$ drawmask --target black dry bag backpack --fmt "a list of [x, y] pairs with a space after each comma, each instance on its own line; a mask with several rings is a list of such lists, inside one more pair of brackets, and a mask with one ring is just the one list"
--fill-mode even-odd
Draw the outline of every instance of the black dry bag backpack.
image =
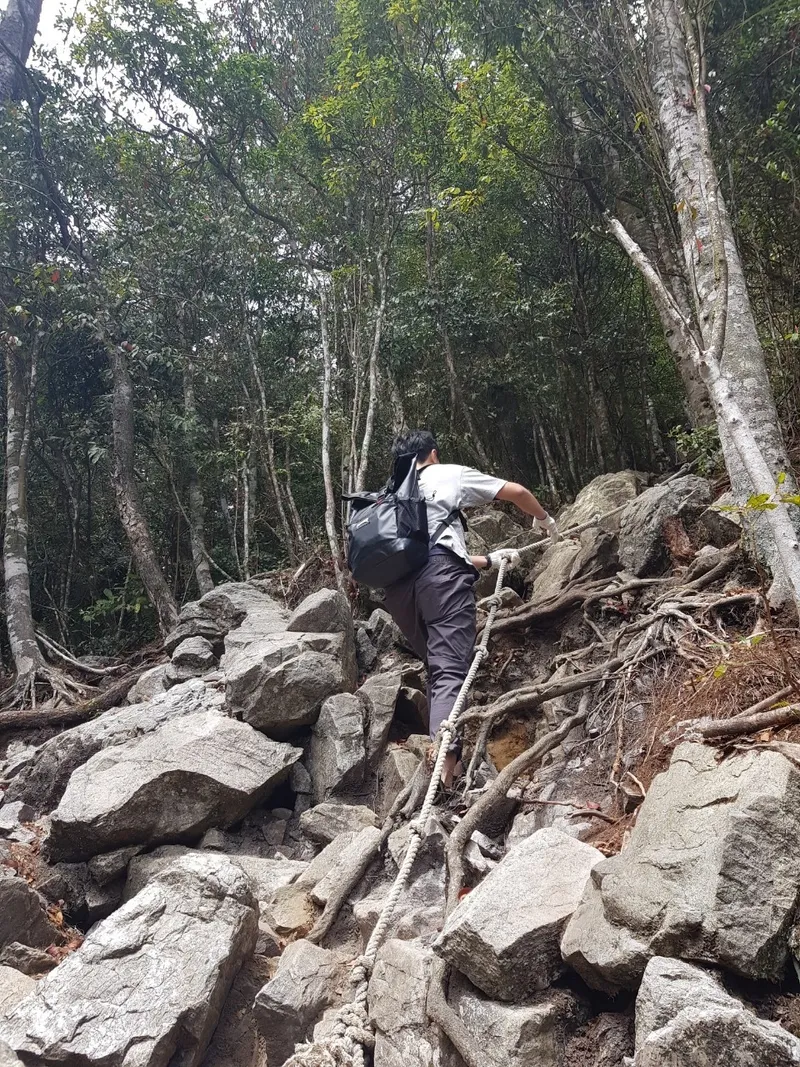
[[426, 505], [419, 484], [415, 455], [399, 457], [392, 478], [382, 493], [369, 493], [344, 496], [351, 502], [351, 514], [347, 525], [348, 539], [348, 566], [356, 582], [375, 588], [384, 588], [416, 572], [427, 562], [430, 546], [435, 544], [453, 520], [461, 515], [456, 509], [439, 525], [433, 536], [429, 536]]

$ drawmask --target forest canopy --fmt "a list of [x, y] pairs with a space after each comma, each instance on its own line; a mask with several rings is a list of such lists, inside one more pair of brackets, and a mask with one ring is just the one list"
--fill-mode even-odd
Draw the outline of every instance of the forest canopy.
[[706, 473], [721, 463], [738, 501], [769, 498], [757, 532], [758, 550], [772, 571], [775, 603], [800, 595], [792, 453], [798, 431], [798, 330], [795, 291], [800, 251], [800, 94], [796, 72], [800, 22], [796, 2], [578, 0], [260, 0], [195, 4], [185, 0], [99, 0], [65, 8], [55, 40], [33, 43], [41, 0], [10, 0], [0, 25], [0, 346], [3, 355], [5, 668], [17, 672], [16, 696], [26, 700], [47, 676], [41, 636], [72, 654], [123, 652], [173, 627], [179, 605], [226, 581], [321, 557], [341, 575], [343, 494], [385, 481], [391, 437], [404, 425], [435, 429], [443, 455], [525, 483], [554, 509], [598, 473], [626, 468], [655, 473], [688, 458]]

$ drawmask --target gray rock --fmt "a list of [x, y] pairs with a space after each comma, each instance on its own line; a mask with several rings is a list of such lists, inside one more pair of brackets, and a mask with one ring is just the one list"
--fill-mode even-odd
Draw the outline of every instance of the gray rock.
[[366, 628], [379, 654], [389, 651], [394, 644], [405, 648], [405, 640], [399, 628], [387, 611], [381, 608], [376, 608], [371, 614], [366, 623]]
[[369, 1013], [377, 1032], [373, 1067], [432, 1067], [439, 1062], [438, 1038], [427, 1020], [426, 1001], [433, 958], [429, 950], [413, 942], [387, 940], [379, 950], [369, 985], [368, 998]]
[[0, 865], [0, 951], [13, 942], [17, 942], [34, 947], [44, 948], [52, 944], [60, 944], [62, 939], [59, 931], [52, 925], [47, 916], [47, 901], [21, 877], [7, 867]]
[[[428, 868], [414, 875], [392, 915], [388, 929], [388, 936], [403, 941], [419, 941], [427, 946], [440, 934], [444, 920], [444, 904], [446, 889], [443, 870], [436, 870]], [[353, 916], [358, 928], [365, 948], [384, 909], [390, 888], [385, 882], [353, 905]]]
[[259, 729], [279, 737], [303, 727], [314, 725], [322, 704], [330, 696], [355, 689], [357, 679], [354, 646], [342, 633], [322, 634], [284, 633], [256, 637], [244, 647], [226, 653], [223, 662], [228, 703], [235, 715]]
[[[218, 653], [222, 651], [224, 634], [215, 621], [195, 603], [186, 606], [181, 612], [177, 627], [164, 639], [164, 650], [174, 658], [175, 651], [187, 640], [201, 639], [205, 641]], [[191, 608], [191, 616], [187, 613]]]
[[9, 782], [20, 774], [19, 773], [31, 764], [39, 747], [38, 745], [26, 744], [19, 741], [12, 741], [7, 745], [5, 762], [0, 765], [0, 781]]
[[0, 1067], [24, 1067], [23, 1062], [19, 1058], [7, 1044], [0, 1040]]
[[399, 694], [402, 687], [402, 673], [398, 669], [373, 675], [360, 687], [357, 694], [365, 705], [367, 726], [366, 730], [367, 758], [370, 768], [374, 769], [385, 750]]
[[340, 633], [353, 634], [353, 622], [351, 609], [347, 598], [339, 590], [321, 589], [305, 598], [293, 612], [286, 626], [287, 631], [323, 633]]
[[621, 517], [619, 535], [619, 558], [621, 566], [628, 572], [638, 576], [653, 572], [665, 564], [667, 557], [662, 531], [665, 520], [679, 514], [684, 520], [690, 521], [701, 513], [711, 500], [710, 484], [707, 480], [694, 475], [686, 475], [671, 482], [653, 486], [627, 505]]
[[549, 599], [561, 593], [569, 581], [571, 571], [580, 551], [578, 542], [571, 540], [563, 540], [544, 550], [532, 573], [534, 577], [532, 589], [532, 598], [538, 601]]
[[727, 1067], [796, 1067], [800, 1062], [800, 1040], [775, 1023], [761, 1019], [725, 991], [718, 979], [707, 971], [679, 960], [655, 957], [648, 963], [636, 1001], [636, 1040], [635, 1067], [696, 1067], [700, 1064], [723, 1064]]
[[0, 965], [0, 1018], [6, 1016], [16, 1004], [25, 999], [36, 987], [36, 980], [12, 967]]
[[[631, 470], [625, 470], [596, 477], [581, 489], [573, 503], [563, 508], [558, 514], [559, 529], [565, 530], [588, 521], [598, 514], [604, 514], [611, 511], [633, 499], [646, 483], [647, 476]], [[603, 527], [614, 532], [619, 530], [621, 516], [617, 515], [614, 519], [608, 520]]]
[[202, 1063], [202, 1067], [268, 1067], [264, 1045], [252, 1012], [254, 997], [271, 975], [271, 960], [263, 953], [258, 953], [258, 948], [253, 958], [245, 962], [235, 979], [225, 1003], [220, 1019]]
[[134, 844], [158, 844], [199, 838], [210, 826], [230, 826], [242, 817], [288, 775], [290, 765], [302, 756], [302, 750], [269, 740], [246, 725], [212, 712], [202, 712], [167, 722], [157, 730], [99, 753], [72, 774], [66, 791], [52, 817], [47, 847], [52, 859], [77, 860]]
[[198, 680], [193, 680], [146, 703], [109, 711], [94, 719], [64, 731], [40, 746], [31, 765], [15, 778], [6, 793], [6, 801], [23, 800], [40, 812], [49, 812], [57, 805], [63, 794], [72, 773], [100, 751], [152, 733], [167, 722], [203, 711], [214, 711], [223, 715], [225, 701], [224, 694]]
[[354, 791], [363, 783], [366, 765], [366, 753], [364, 739], [364, 705], [356, 695], [345, 693], [329, 697], [324, 703], [312, 733], [309, 762], [313, 784], [314, 803], [320, 803], [335, 795]]
[[0, 966], [9, 967], [26, 976], [37, 977], [48, 973], [57, 966], [57, 959], [47, 951], [16, 942], [11, 942], [0, 953]]
[[338, 986], [343, 983], [342, 967], [332, 952], [318, 947], [301, 939], [288, 945], [281, 958], [275, 977], [262, 988], [255, 997], [253, 1011], [266, 1044], [269, 1067], [280, 1067], [293, 1052], [295, 1044], [310, 1037], [314, 1024], [334, 999]]
[[14, 801], [3, 804], [0, 808], [0, 836], [6, 836], [16, 830], [23, 823], [32, 821], [35, 817], [35, 812], [31, 806], [22, 801]]
[[313, 783], [310, 775], [303, 763], [298, 762], [293, 765], [290, 774], [290, 787], [294, 793], [304, 795], [311, 795], [313, 792]]
[[288, 940], [295, 940], [306, 937], [312, 930], [320, 913], [319, 909], [308, 892], [294, 885], [282, 886], [276, 891], [270, 904], [265, 910], [264, 919], [282, 937]]
[[245, 876], [236, 865], [196, 854], [179, 859], [113, 915], [93, 928], [82, 945], [38, 984], [35, 993], [19, 1004], [0, 1025], [0, 1038], [40, 1065], [80, 1064], [86, 1067], [160, 1067], [169, 1063], [199, 1067], [234, 976], [255, 945], [258, 922], [257, 908]]
[[134, 856], [138, 856], [142, 849], [142, 845], [131, 845], [127, 848], [117, 848], [111, 853], [106, 853], [100, 856], [93, 856], [89, 863], [89, 869], [90, 873], [99, 886], [108, 886], [110, 882], [122, 877], [128, 871], [128, 864]]
[[378, 654], [377, 650], [364, 626], [361, 625], [356, 627], [354, 638], [355, 639], [356, 657], [359, 676], [369, 673], [374, 667], [378, 658]]
[[669, 769], [652, 781], [625, 851], [595, 867], [583, 898], [565, 932], [561, 947], [564, 958], [592, 987], [611, 992], [637, 986], [650, 956], [674, 956], [719, 964], [747, 977], [778, 981], [787, 959], [786, 931], [800, 894], [800, 854], [795, 846], [800, 829], [800, 772], [790, 760], [776, 752], [756, 750], [718, 762], [714, 748], [685, 742], [676, 749]]
[[[248, 854], [224, 855], [214, 854], [214, 859], [209, 859], [209, 863], [216, 861], [225, 866], [231, 862], [240, 867], [247, 877], [254, 896], [260, 906], [265, 907], [271, 902], [279, 889], [292, 883], [305, 873], [308, 864], [293, 860], [275, 860]], [[155, 849], [149, 853], [134, 857], [129, 864], [124, 896], [126, 900], [131, 899], [159, 874], [170, 867], [181, 856], [205, 854], [185, 847], [167, 845]]]
[[592, 868], [604, 858], [598, 850], [552, 829], [544, 829], [518, 844], [478, 886], [463, 900], [451, 915], [434, 949], [482, 991], [500, 1000], [515, 1001], [550, 984], [564, 970], [559, 951], [559, 941], [567, 921], [577, 906]]
[[203, 637], [197, 636], [185, 639], [175, 649], [172, 655], [172, 664], [178, 667], [191, 669], [199, 673], [211, 669], [216, 666], [217, 658], [210, 642]]
[[312, 840], [327, 844], [340, 834], [349, 831], [359, 831], [365, 827], [378, 825], [376, 816], [370, 809], [362, 805], [353, 805], [336, 801], [327, 801], [310, 809], [300, 817], [300, 830]]
[[469, 522], [470, 531], [479, 538], [490, 548], [498, 545], [517, 535], [520, 531], [520, 525], [512, 519], [510, 515], [498, 508], [489, 507], [481, 510], [471, 515]]
[[202, 597], [197, 605], [204, 615], [210, 617], [225, 636], [234, 629], [240, 631], [239, 638], [241, 643], [248, 634], [254, 636], [281, 632], [286, 629], [289, 614], [276, 600], [252, 583], [246, 582], [233, 582], [220, 585]]
[[733, 493], [727, 492], [718, 497], [711, 506], [700, 515], [700, 523], [706, 534], [713, 545], [722, 548], [739, 540], [742, 534], [741, 516], [735, 511], [727, 511], [726, 508], [736, 506], [736, 501]]
[[337, 836], [328, 844], [311, 860], [306, 869], [300, 876], [297, 881], [298, 886], [311, 890], [332, 870], [343, 853], [361, 831], [345, 831]]
[[333, 865], [311, 890], [311, 898], [322, 907], [326, 904], [334, 888], [343, 881], [348, 881], [352, 873], [360, 869], [370, 856], [377, 856], [377, 847], [382, 832], [376, 827], [365, 827], [342, 849]]
[[137, 704], [146, 703], [156, 698], [164, 693], [168, 687], [165, 682], [167, 670], [169, 663], [160, 663], [144, 672], [130, 690], [126, 699], [127, 704]]
[[412, 779], [420, 762], [419, 758], [405, 747], [390, 745], [383, 756], [378, 771], [378, 790], [376, 800], [376, 810], [380, 819], [384, 819], [388, 814], [396, 798]]
[[482, 1052], [488, 1067], [571, 1067], [565, 1056], [565, 1043], [588, 1016], [588, 1008], [567, 990], [548, 990], [537, 995], [529, 1002], [521, 1005], [513, 1005], [487, 999], [456, 973], [450, 983], [449, 1001]]

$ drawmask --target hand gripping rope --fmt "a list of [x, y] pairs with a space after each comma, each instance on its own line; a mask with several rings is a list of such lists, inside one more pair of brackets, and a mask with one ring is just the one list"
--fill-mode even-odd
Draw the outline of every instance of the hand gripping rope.
[[[447, 751], [476, 676], [486, 656], [494, 620], [501, 603], [501, 591], [508, 563], [508, 559], [501, 559], [494, 593], [482, 603], [489, 608], [480, 643], [476, 646], [472, 663], [448, 718], [441, 724], [437, 755], [425, 797], [419, 814], [409, 825], [411, 836], [408, 848], [364, 953], [357, 961], [352, 972], [351, 979], [356, 988], [352, 1001], [340, 1007], [336, 1013], [331, 1033], [320, 1041], [298, 1045], [293, 1056], [286, 1062], [285, 1067], [365, 1067], [365, 1049], [374, 1047], [375, 1039], [369, 1019], [367, 1004], [368, 984], [377, 954], [385, 938], [398, 902], [409, 882], [412, 869], [424, 839], [425, 829], [433, 807]], [[571, 536], [597, 524], [600, 519], [600, 515], [568, 531]], [[519, 550], [521, 554], [550, 544], [548, 537]]]

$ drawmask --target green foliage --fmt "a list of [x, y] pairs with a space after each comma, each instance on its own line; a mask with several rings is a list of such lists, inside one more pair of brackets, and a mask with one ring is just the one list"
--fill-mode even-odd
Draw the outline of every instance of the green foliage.
[[679, 453], [687, 461], [695, 464], [695, 468], [699, 474], [706, 476], [720, 471], [722, 464], [719, 435], [716, 426], [696, 427], [690, 430], [677, 425], [669, 434], [670, 438], [674, 440]]

